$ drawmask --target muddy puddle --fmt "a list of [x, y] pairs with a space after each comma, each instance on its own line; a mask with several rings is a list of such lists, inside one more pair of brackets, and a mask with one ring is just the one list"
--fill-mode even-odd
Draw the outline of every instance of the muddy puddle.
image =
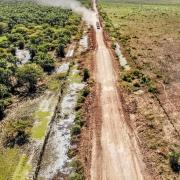
[[58, 67], [56, 70], [57, 73], [67, 73], [69, 70], [70, 63], [68, 62], [69, 63], [65, 63]]
[[85, 32], [84, 34], [80, 40], [79, 44], [82, 48], [82, 50], [87, 50], [88, 48], [88, 36]]
[[76, 66], [74, 67], [73, 67], [68, 78], [68, 85], [65, 92], [64, 96], [62, 99], [61, 103], [59, 105], [59, 111], [56, 115], [56, 117], [52, 125], [52, 128], [50, 134], [44, 153], [41, 163], [41, 167], [37, 179], [51, 179], [57, 174], [61, 174], [61, 177], [65, 177], [70, 173], [70, 169], [68, 166], [68, 164], [70, 160], [67, 155], [68, 150], [70, 146], [70, 141], [71, 137], [70, 132], [72, 126], [74, 122], [75, 116], [75, 108], [77, 101], [79, 91], [83, 89], [84, 88], [84, 84], [78, 79], [79, 73], [78, 69], [77, 71], [77, 66]]
[[115, 52], [118, 57], [120, 64], [125, 70], [130, 70], [130, 66], [128, 64], [126, 59], [123, 55], [121, 51], [120, 46], [118, 43], [115, 43], [116, 49], [115, 47]]

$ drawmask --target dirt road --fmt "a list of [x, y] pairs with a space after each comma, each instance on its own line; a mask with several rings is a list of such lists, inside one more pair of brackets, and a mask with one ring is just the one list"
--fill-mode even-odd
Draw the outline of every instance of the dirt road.
[[[126, 124], [125, 118], [123, 114], [122, 105], [119, 97], [117, 88], [116, 84], [117, 82], [117, 78], [113, 68], [112, 59], [103, 39], [103, 33], [101, 28], [100, 30], [96, 29], [97, 46], [98, 46], [96, 54], [96, 65], [97, 69], [96, 74], [96, 80], [100, 87], [100, 103], [102, 116], [101, 118], [102, 122], [101, 133], [99, 143], [97, 143], [97, 138], [95, 134], [93, 138], [92, 153], [91, 170], [90, 174], [92, 180], [141, 180], [145, 179], [143, 173], [143, 164], [140, 157], [139, 152], [136, 141], [133, 134]], [[94, 6], [96, 13], [98, 9]]]

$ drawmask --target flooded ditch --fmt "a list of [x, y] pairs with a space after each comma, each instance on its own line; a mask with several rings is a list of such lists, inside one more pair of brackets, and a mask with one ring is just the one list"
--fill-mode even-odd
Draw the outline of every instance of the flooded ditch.
[[60, 174], [62, 178], [63, 177], [67, 177], [70, 174], [71, 170], [68, 165], [70, 161], [68, 157], [67, 153], [70, 147], [71, 134], [70, 132], [74, 122], [75, 116], [75, 105], [76, 107], [79, 92], [83, 89], [85, 85], [81, 82], [81, 78], [79, 74], [78, 67], [79, 66], [75, 65], [71, 68], [67, 81], [68, 84], [65, 90], [64, 95], [62, 99], [57, 108], [58, 108], [55, 118], [53, 122], [49, 136], [43, 155], [37, 179], [52, 179], [56, 174]]
[[121, 66], [126, 70], [130, 70], [130, 66], [128, 64], [126, 59], [123, 55], [121, 51], [120, 46], [118, 43], [115, 43], [115, 52], [119, 60]]

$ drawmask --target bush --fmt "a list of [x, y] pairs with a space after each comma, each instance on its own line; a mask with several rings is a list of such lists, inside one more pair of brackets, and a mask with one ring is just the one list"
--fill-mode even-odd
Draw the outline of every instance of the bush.
[[81, 127], [78, 125], [74, 125], [71, 130], [71, 136], [73, 136], [77, 135], [81, 133]]
[[14, 147], [16, 144], [20, 146], [28, 142], [29, 134], [30, 134], [30, 130], [32, 126], [32, 122], [30, 118], [31, 117], [25, 116], [19, 120], [13, 120], [9, 121], [6, 125], [5, 131], [4, 144], [5, 147]]
[[65, 54], [64, 47], [65, 49], [64, 45], [60, 44], [56, 49], [56, 53], [58, 57], [64, 58], [65, 56]]
[[125, 75], [122, 77], [123, 81], [129, 82], [133, 82], [132, 81], [131, 75], [127, 74], [129, 75]]
[[178, 153], [174, 151], [169, 154], [170, 165], [173, 171], [179, 173], [180, 171], [180, 165], [178, 161], [180, 157], [180, 153]]
[[90, 91], [89, 87], [85, 87], [82, 92], [82, 96], [85, 97], [87, 97], [89, 95]]
[[9, 92], [7, 86], [3, 85], [5, 84], [0, 84], [0, 99], [4, 98], [9, 96]]
[[0, 99], [0, 118], [3, 117], [4, 113], [4, 111], [8, 105], [10, 105], [12, 103], [10, 98], [5, 98], [7, 99]]
[[83, 174], [84, 170], [83, 171], [83, 166], [80, 160], [76, 159], [70, 162], [70, 167], [72, 167], [75, 172], [81, 174]]
[[19, 41], [18, 45], [20, 50], [24, 49], [24, 45], [25, 46], [23, 41]]
[[157, 93], [157, 88], [153, 85], [150, 84], [148, 88], [148, 92], [153, 93], [153, 94]]
[[89, 79], [90, 75], [89, 70], [88, 69], [84, 69], [83, 72], [83, 81], [85, 81], [85, 82]]
[[78, 173], [73, 173], [69, 175], [71, 176], [67, 179], [72, 180], [84, 180], [84, 179], [83, 175], [82, 175]]
[[6, 23], [0, 22], [0, 35], [1, 35], [7, 31], [7, 27], [8, 27]]
[[74, 119], [75, 125], [77, 125], [81, 127], [85, 124], [84, 123], [82, 116], [81, 111], [78, 111], [76, 114], [75, 121]]
[[55, 67], [55, 62], [53, 58], [51, 58], [51, 56], [44, 53], [38, 53], [33, 59], [32, 61], [37, 64], [41, 66], [42, 67], [44, 71], [49, 73], [53, 71]]
[[18, 79], [18, 81], [21, 85], [25, 85], [28, 89], [30, 93], [31, 92], [35, 90], [36, 88], [37, 83], [39, 79], [42, 79], [43, 73], [42, 68], [39, 66], [35, 64], [26, 64], [18, 68], [16, 75]]
[[10, 50], [11, 53], [14, 57], [16, 54], [16, 48], [12, 47]]

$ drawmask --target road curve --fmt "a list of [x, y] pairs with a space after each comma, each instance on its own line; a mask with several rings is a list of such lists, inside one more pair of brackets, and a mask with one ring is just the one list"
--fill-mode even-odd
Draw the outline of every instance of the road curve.
[[[92, 153], [91, 168], [90, 172], [91, 180], [144, 180], [143, 169], [143, 164], [140, 157], [138, 147], [134, 136], [127, 124], [123, 113], [121, 101], [118, 94], [117, 84], [117, 80], [115, 72], [114, 73], [112, 58], [109, 51], [104, 42], [102, 29], [98, 30], [97, 28], [96, 33], [97, 44], [96, 59], [96, 65], [97, 69], [96, 74], [96, 81], [100, 86], [99, 94], [100, 94], [101, 117], [102, 122], [101, 129], [101, 135], [98, 144], [97, 142], [95, 132], [93, 138]], [[98, 13], [96, 6], [94, 1], [94, 10]]]

